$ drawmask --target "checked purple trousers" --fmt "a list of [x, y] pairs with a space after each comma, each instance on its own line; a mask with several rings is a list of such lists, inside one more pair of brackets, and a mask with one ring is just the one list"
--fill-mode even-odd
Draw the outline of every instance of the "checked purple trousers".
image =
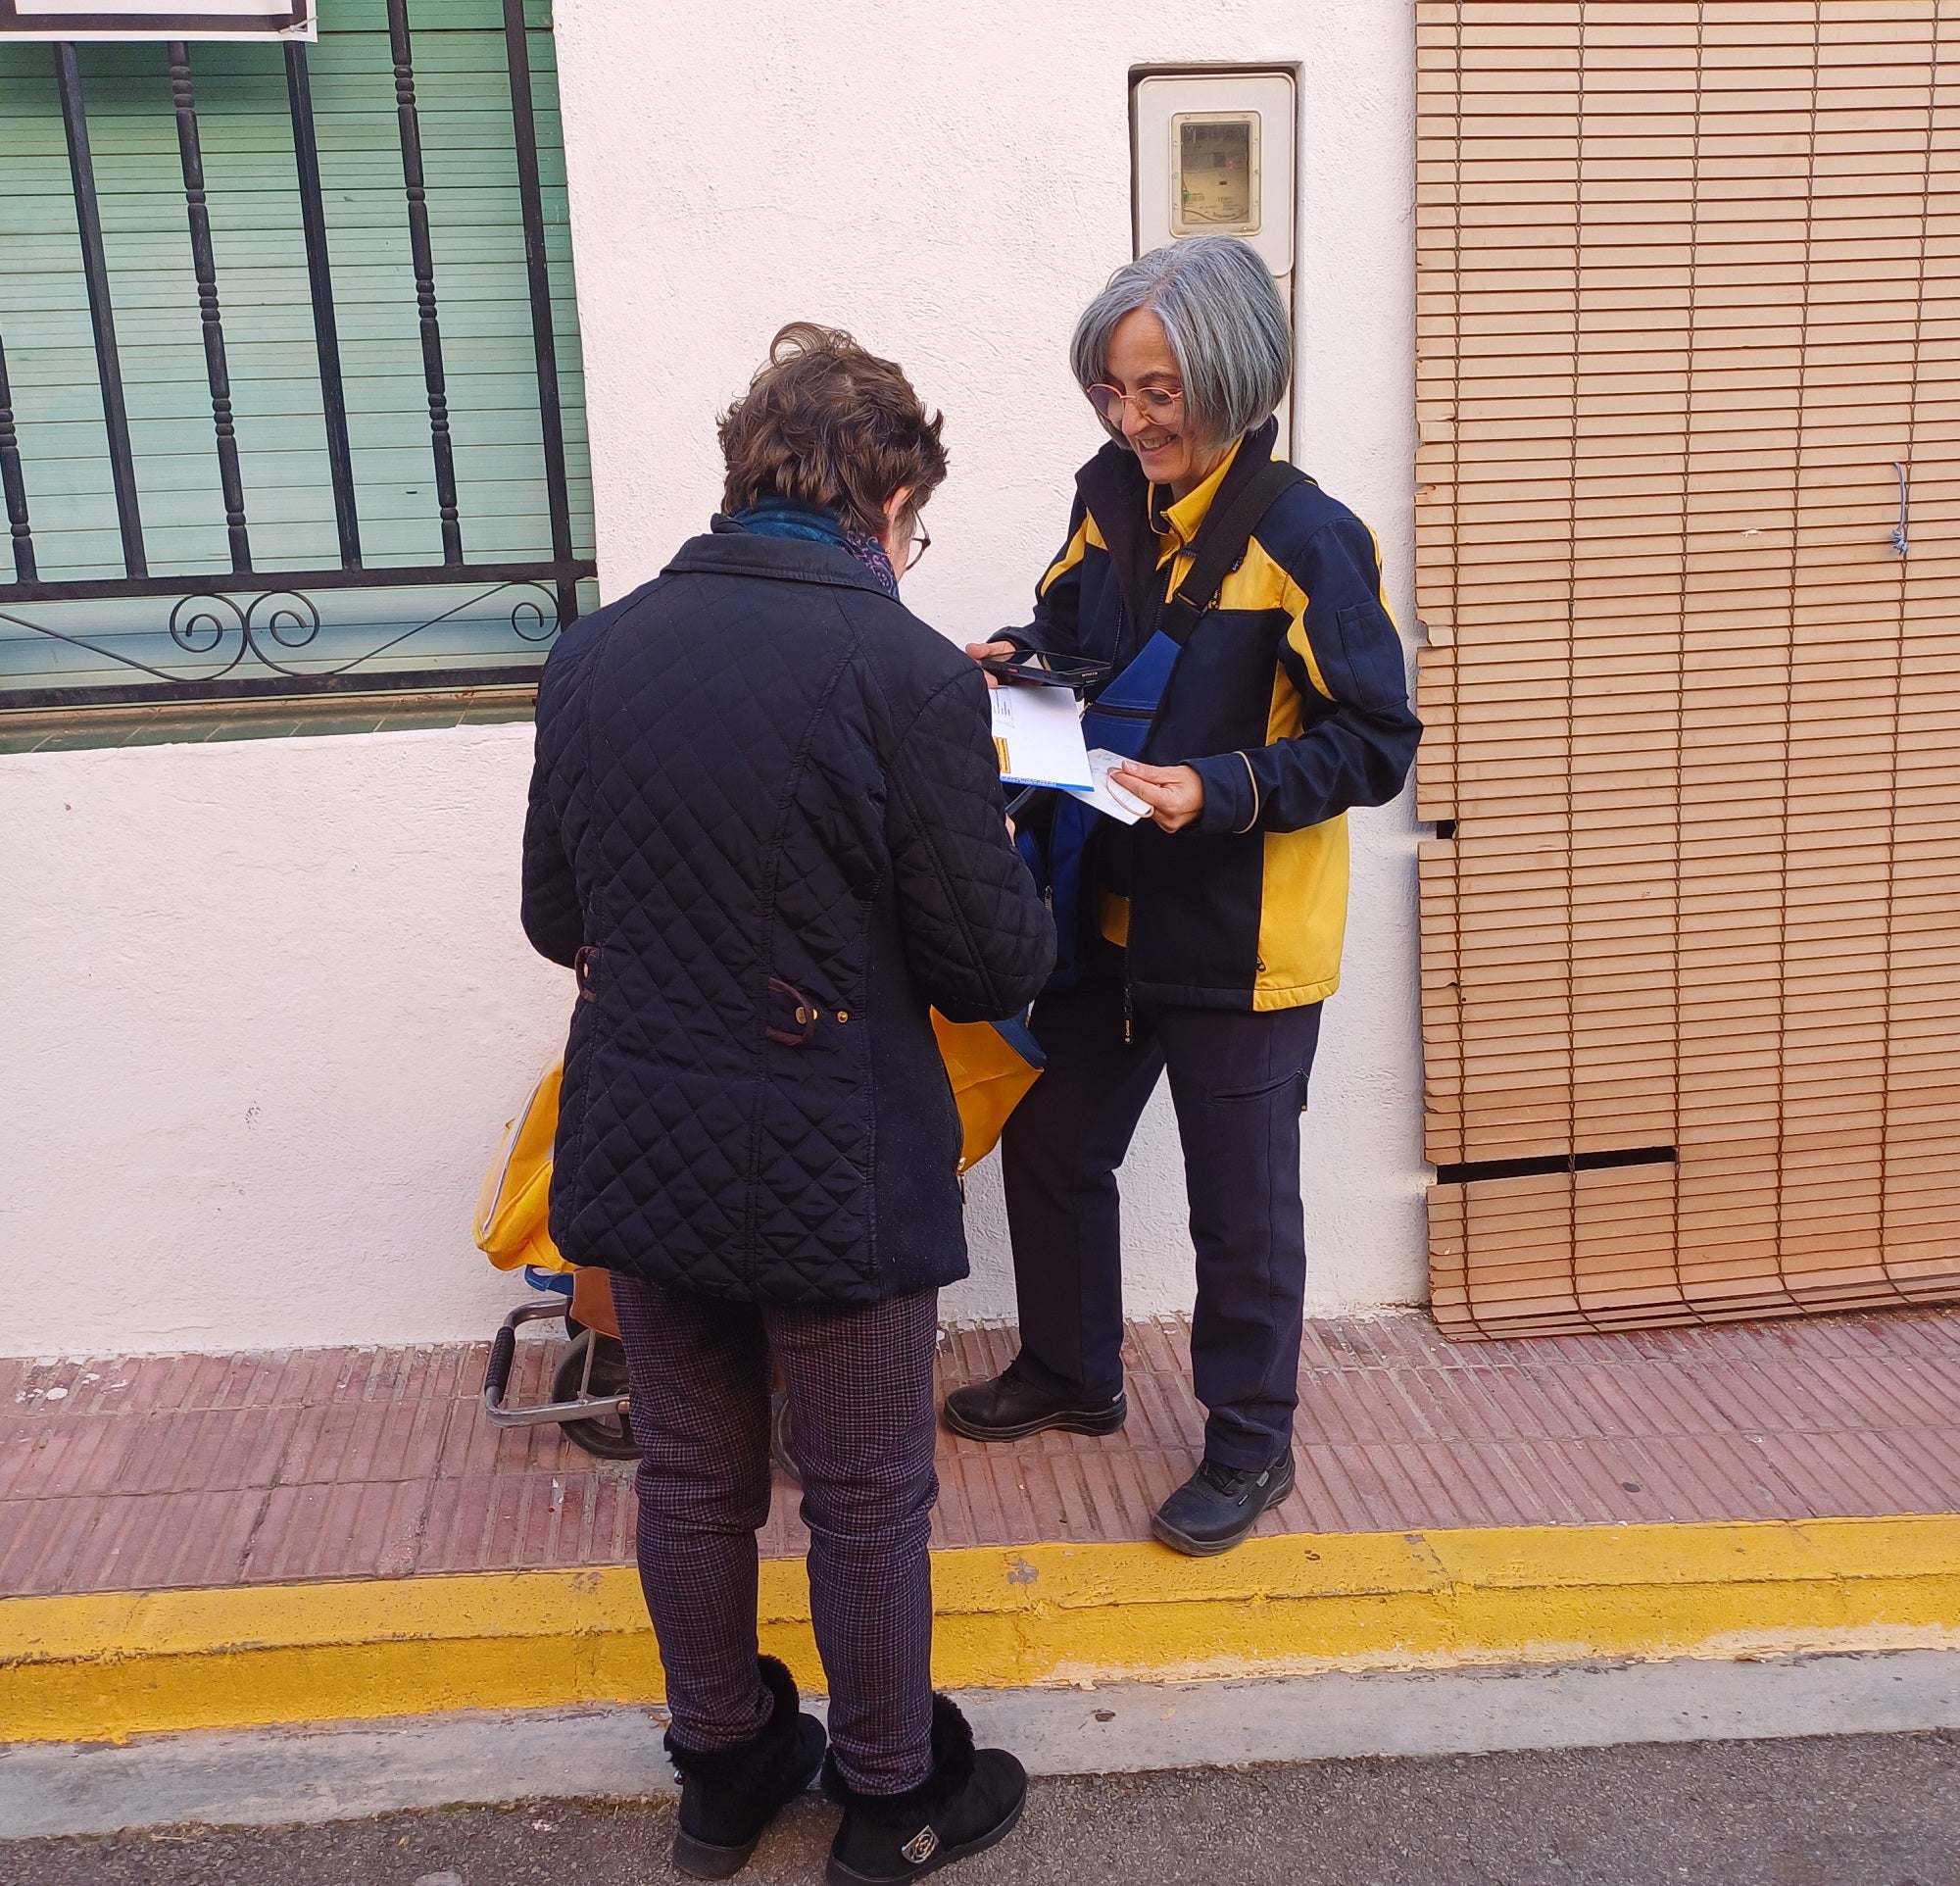
[[932, 1590], [927, 1535], [938, 1489], [934, 1468], [937, 1291], [925, 1290], [859, 1307], [780, 1308], [690, 1296], [613, 1273], [612, 1292], [629, 1368], [632, 1424], [641, 1450], [637, 1550], [642, 1585], [663, 1663], [675, 1742], [699, 1753], [738, 1746], [760, 1733], [773, 1707], [757, 1674], [758, 1530], [768, 1518], [771, 1484], [769, 1442], [772, 1357], [788, 1386], [802, 1492], [814, 1634], [830, 1691], [830, 1739], [843, 1779], [863, 1794], [898, 1794], [918, 1785], [930, 1771]]

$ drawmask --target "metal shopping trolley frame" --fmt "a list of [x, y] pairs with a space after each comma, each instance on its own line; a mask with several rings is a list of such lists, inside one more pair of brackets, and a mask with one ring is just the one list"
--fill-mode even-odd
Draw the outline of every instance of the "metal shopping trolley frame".
[[[638, 1448], [632, 1432], [624, 1355], [612, 1306], [610, 1279], [605, 1271], [582, 1268], [572, 1271], [572, 1298], [522, 1304], [508, 1314], [493, 1339], [483, 1393], [484, 1414], [495, 1427], [510, 1428], [559, 1424], [575, 1445], [601, 1459], [638, 1459]], [[549, 1402], [513, 1406], [507, 1399], [517, 1351], [517, 1331], [524, 1323], [563, 1317], [569, 1341], [553, 1368]], [[771, 1397], [771, 1454], [776, 1464], [794, 1481], [801, 1476], [792, 1449], [793, 1434], [787, 1395], [779, 1386]]]
[[[548, 1296], [510, 1311], [493, 1339], [482, 1397], [486, 1417], [500, 1429], [559, 1424], [576, 1445], [602, 1459], [636, 1459], [625, 1362], [607, 1270], [568, 1265], [551, 1239], [548, 1220], [549, 1189], [563, 1067], [556, 1062], [543, 1072], [518, 1115], [509, 1123], [480, 1192], [472, 1228], [475, 1242], [496, 1267], [508, 1271], [523, 1269]], [[1040, 1072], [1044, 1056], [1023, 1020], [956, 1024], [934, 1012], [931, 1019], [962, 1125], [960, 1175], [993, 1149], [1009, 1113]], [[553, 1366], [549, 1401], [514, 1406], [508, 1398], [517, 1354], [517, 1332], [526, 1322], [563, 1317], [568, 1343]], [[772, 1395], [770, 1431], [773, 1459], [792, 1478], [799, 1478], [788, 1399], [777, 1383]]]

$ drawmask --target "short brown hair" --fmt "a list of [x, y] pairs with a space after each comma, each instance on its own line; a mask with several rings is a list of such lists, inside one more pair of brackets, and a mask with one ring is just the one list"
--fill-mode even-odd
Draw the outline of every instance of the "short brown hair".
[[781, 327], [747, 392], [722, 415], [716, 428], [727, 468], [722, 508], [731, 515], [771, 494], [837, 512], [847, 524], [876, 536], [886, 528], [885, 507], [895, 492], [911, 486], [910, 512], [915, 514], [946, 474], [942, 415], [927, 413], [900, 367], [866, 352], [848, 332], [798, 321]]

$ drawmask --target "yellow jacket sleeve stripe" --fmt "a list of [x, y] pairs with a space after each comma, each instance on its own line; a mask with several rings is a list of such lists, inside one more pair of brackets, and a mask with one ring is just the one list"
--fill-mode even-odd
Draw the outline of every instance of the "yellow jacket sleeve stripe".
[[1064, 548], [1051, 565], [1038, 585], [1037, 596], [1045, 598], [1053, 585], [1081, 565], [1089, 549], [1102, 549], [1105, 546], [1093, 519], [1085, 516], [1083, 522], [1075, 531]]

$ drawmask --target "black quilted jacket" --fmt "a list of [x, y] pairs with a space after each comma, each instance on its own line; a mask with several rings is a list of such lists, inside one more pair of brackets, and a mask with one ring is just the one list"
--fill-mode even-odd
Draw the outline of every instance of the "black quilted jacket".
[[927, 1005], [957, 1020], [1002, 1019], [1026, 1006], [1054, 959], [1053, 924], [1006, 834], [984, 684], [972, 663], [883, 592], [852, 557], [826, 545], [747, 534], [717, 519], [714, 534], [690, 541], [658, 579], [566, 631], [543, 672], [523, 865], [523, 927], [541, 954], [580, 969], [565, 1063], [551, 1206], [551, 1232], [565, 1258], [713, 1296], [787, 1304], [858, 1303], [956, 1280], [968, 1269], [956, 1165], [961, 1135]]

